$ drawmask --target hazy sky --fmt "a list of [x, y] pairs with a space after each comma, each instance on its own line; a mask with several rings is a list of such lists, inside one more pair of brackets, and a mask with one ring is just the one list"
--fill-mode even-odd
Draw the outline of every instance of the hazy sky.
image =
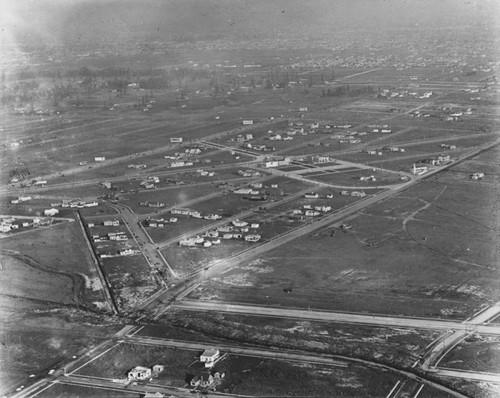
[[139, 34], [154, 35], [168, 39], [174, 36], [190, 35], [196, 38], [219, 36], [224, 37], [238, 37], [263, 35], [314, 28], [333, 29], [386, 28], [408, 26], [440, 26], [454, 23], [465, 24], [480, 21], [491, 24], [500, 22], [500, 0], [0, 0], [0, 20], [3, 40], [18, 40], [25, 34], [62, 44], [77, 40], [122, 39]]

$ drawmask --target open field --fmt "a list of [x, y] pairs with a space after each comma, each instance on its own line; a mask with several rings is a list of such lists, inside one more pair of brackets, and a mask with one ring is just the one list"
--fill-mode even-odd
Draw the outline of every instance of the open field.
[[2, 294], [18, 297], [23, 297], [43, 302], [86, 307], [92, 309], [100, 308], [103, 304], [102, 286], [86, 245], [82, 231], [77, 222], [66, 223], [43, 229], [30, 231], [18, 236], [12, 236], [1, 240], [1, 259], [3, 270], [1, 274], [3, 290]]
[[149, 346], [137, 344], [121, 343], [115, 347], [108, 353], [87, 365], [78, 371], [77, 374], [95, 376], [116, 379], [122, 379], [127, 377], [127, 373], [136, 366], [140, 366], [151, 367], [158, 364], [165, 366], [165, 370], [158, 377], [157, 382], [164, 383], [171, 386], [184, 387], [186, 375], [186, 367], [195, 360], [197, 355], [202, 354], [194, 351], [164, 347]]
[[[230, 354], [217, 363], [213, 370], [225, 373], [226, 377], [218, 389], [225, 393], [233, 394], [256, 395], [283, 393], [283, 387], [286, 394], [307, 394], [307, 396], [323, 396], [327, 393], [340, 394], [351, 394], [355, 392], [357, 396], [372, 396], [387, 393], [396, 381], [396, 377], [388, 373], [355, 365], [346, 369], [327, 366], [235, 355]], [[196, 366], [191, 366], [201, 352], [167, 348], [128, 344], [121, 344], [105, 355], [80, 370], [78, 373], [109, 378], [125, 377], [127, 371], [139, 364], [142, 366], [165, 365], [165, 370], [154, 379], [156, 383], [183, 388], [196, 371]]]
[[153, 203], [160, 202], [164, 203], [166, 208], [171, 207], [184, 207], [186, 202], [211, 194], [221, 192], [221, 189], [217, 188], [212, 185], [195, 186], [183, 185], [181, 186], [173, 186], [170, 188], [163, 190], [150, 190], [137, 193], [132, 195], [128, 195], [129, 200], [125, 202], [136, 214], [146, 214], [156, 212], [162, 213], [162, 208], [153, 208], [145, 206], [141, 206], [139, 202], [146, 202]]
[[96, 387], [92, 387], [72, 385], [62, 383], [52, 384], [51, 387], [37, 395], [38, 397], [43, 398], [65, 397], [70, 398], [93, 398], [97, 397], [122, 398], [140, 398], [141, 394], [121, 390], [117, 391]]
[[182, 276], [186, 276], [193, 272], [200, 271], [215, 261], [229, 257], [243, 250], [252, 246], [252, 244], [244, 241], [231, 239], [232, 240], [221, 240], [221, 243], [207, 248], [203, 247], [183, 247], [175, 245], [162, 250], [162, 253], [176, 273]]
[[[392, 364], [398, 367], [410, 368], [420, 357], [425, 351], [427, 346], [440, 335], [434, 331], [422, 330], [411, 331], [409, 330], [346, 324], [295, 320], [238, 314], [218, 314], [211, 312], [190, 312], [177, 310], [163, 316], [159, 321], [166, 326], [153, 326], [142, 329], [139, 334], [144, 336], [163, 337], [169, 335], [168, 328], [172, 325], [183, 326], [187, 329], [203, 333], [215, 339], [228, 339], [236, 343], [245, 342], [268, 345], [275, 348], [288, 349], [296, 349], [362, 358], [372, 361]], [[202, 288], [197, 291], [195, 296], [201, 300], [210, 300], [211, 296]], [[253, 266], [243, 267], [248, 272], [254, 271]], [[369, 343], [369, 347], [362, 344]], [[265, 269], [260, 272], [265, 273]]]
[[481, 336], [473, 334], [469, 336], [444, 357], [439, 364], [440, 367], [464, 370], [470, 370], [480, 372], [497, 373], [500, 365], [500, 353], [499, 355], [500, 340], [498, 337], [490, 336]]
[[123, 311], [127, 311], [153, 293], [158, 289], [157, 285], [151, 273], [151, 269], [143, 256], [141, 254], [133, 256], [122, 256], [111, 258], [100, 259], [104, 273], [106, 274], [112, 289], [114, 298], [119, 309]]
[[[335, 185], [356, 187], [357, 186], [372, 186], [375, 188], [379, 186], [401, 183], [400, 179], [401, 175], [376, 169], [359, 169], [352, 171], [338, 171], [332, 170], [318, 171], [317, 173], [311, 172], [308, 176], [310, 179], [322, 182], [326, 182]], [[375, 177], [377, 181], [367, 180], [361, 180], [362, 177], [366, 178], [371, 176]]]
[[[94, 319], [81, 314], [77, 315], [71, 312], [57, 311], [26, 315], [20, 312], [21, 308], [16, 302], [10, 302], [6, 308], [6, 302], [2, 300], [1, 316], [6, 321], [0, 331], [2, 342], [2, 361], [5, 365], [0, 373], [0, 387], [4, 389], [17, 383], [25, 383], [45, 377], [50, 369], [56, 367], [68, 357], [82, 354], [86, 347], [96, 345], [106, 337], [108, 333], [112, 333], [118, 329], [114, 326], [97, 325]], [[79, 322], [84, 320], [85, 324]]]
[[[417, 185], [397, 196], [370, 207], [347, 222], [353, 227], [345, 232], [334, 229], [325, 230], [274, 250], [261, 257], [256, 264], [257, 269], [266, 268], [266, 273], [233, 270], [206, 283], [207, 292], [220, 300], [276, 305], [350, 311], [398, 314], [418, 316], [437, 316], [463, 319], [485, 304], [500, 299], [496, 261], [499, 249], [491, 232], [497, 230], [496, 217], [492, 217], [496, 204], [490, 186], [473, 184], [467, 180], [466, 185], [475, 187], [477, 197], [474, 203], [465, 200], [467, 193], [461, 184], [448, 180], [445, 174]], [[456, 167], [472, 167], [474, 159]], [[293, 289], [292, 294], [283, 293], [284, 287]]]

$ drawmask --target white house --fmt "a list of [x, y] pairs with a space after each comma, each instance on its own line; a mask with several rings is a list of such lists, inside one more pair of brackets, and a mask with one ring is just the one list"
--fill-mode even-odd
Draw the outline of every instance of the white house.
[[205, 367], [212, 367], [215, 363], [216, 360], [220, 357], [220, 353], [218, 349], [205, 349], [203, 353], [201, 354], [200, 358], [200, 362], [204, 362], [205, 363]]
[[260, 240], [261, 238], [262, 237], [258, 234], [249, 234], [244, 237], [245, 241], [252, 242], [256, 242]]
[[128, 379], [131, 380], [146, 380], [150, 378], [152, 373], [150, 368], [142, 367], [143, 366], [138, 366], [129, 371], [128, 375]]
[[47, 216], [51, 216], [51, 217], [59, 213], [59, 210], [54, 208], [52, 208], [50, 209], [44, 210], [44, 215]]

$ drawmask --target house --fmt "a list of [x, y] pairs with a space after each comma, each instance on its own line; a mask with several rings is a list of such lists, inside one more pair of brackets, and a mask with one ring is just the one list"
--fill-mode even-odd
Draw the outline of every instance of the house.
[[247, 195], [252, 193], [254, 191], [250, 188], [240, 188], [235, 190], [234, 189], [233, 193], [238, 194], [243, 194]]
[[165, 396], [164, 394], [157, 391], [158, 392], [146, 392], [143, 398], [164, 398]]
[[183, 139], [184, 138], [178, 137], [172, 137], [171, 139], [170, 137], [170, 142], [173, 143], [182, 143]]
[[163, 366], [165, 365], [154, 365], [152, 369], [152, 373], [157, 374], [163, 372], [165, 367]]
[[119, 255], [122, 256], [131, 255], [135, 254], [135, 251], [133, 249], [129, 248], [127, 249], [123, 249], [119, 250]]
[[220, 357], [220, 353], [218, 349], [205, 349], [203, 353], [201, 354], [200, 358], [200, 362], [204, 362], [205, 363], [205, 367], [212, 367], [215, 363], [216, 360]]
[[476, 180], [482, 180], [484, 178], [485, 174], [481, 172], [476, 172], [471, 175], [471, 179]]
[[248, 242], [256, 242], [260, 240], [261, 238], [262, 237], [258, 234], [249, 234], [244, 237], [244, 240]]
[[52, 216], [50, 217], [54, 216], [59, 213], [59, 210], [54, 208], [49, 209], [45, 210], [44, 211], [44, 215], [47, 216]]
[[422, 166], [418, 167], [414, 164], [413, 163], [412, 173], [415, 175], [421, 175], [427, 172], [428, 170], [427, 166]]
[[237, 220], [233, 220], [232, 223], [235, 227], [244, 227], [248, 225], [248, 222], [244, 221], [243, 221], [236, 219]]
[[351, 194], [351, 196], [356, 197], [362, 197], [366, 196], [365, 192], [361, 191], [352, 191]]
[[146, 380], [150, 378], [152, 373], [150, 368], [148, 368], [140, 366], [137, 366], [128, 372], [128, 379], [131, 380]]
[[317, 199], [319, 197], [318, 193], [312, 192], [308, 193], [307, 192], [304, 196], [305, 198], [310, 199]]
[[329, 156], [317, 155], [318, 156], [312, 156], [314, 157], [312, 159], [313, 163], [326, 163], [330, 162], [330, 158]]
[[254, 121], [253, 123], [253, 120], [243, 120], [242, 123], [244, 125], [253, 125]]
[[103, 162], [107, 159], [106, 158], [102, 156], [100, 157], [94, 157], [94, 161], [97, 162]]
[[111, 189], [112, 187], [112, 186], [111, 182], [105, 181], [101, 183], [102, 186], [107, 189]]
[[105, 220], [103, 223], [104, 226], [119, 226], [120, 224], [119, 220]]
[[146, 179], [147, 182], [154, 183], [159, 183], [160, 181], [159, 177], [155, 176], [148, 176]]
[[7, 224], [1, 224], [0, 227], [0, 232], [1, 232], [5, 233], [10, 231], [11, 229], [11, 225]]
[[271, 168], [278, 167], [279, 165], [278, 161], [266, 161], [264, 165], [266, 169], [267, 168]]

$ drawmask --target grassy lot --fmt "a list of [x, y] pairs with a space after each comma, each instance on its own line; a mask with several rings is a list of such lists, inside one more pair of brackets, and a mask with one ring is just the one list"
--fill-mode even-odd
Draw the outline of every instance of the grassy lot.
[[128, 371], [137, 366], [151, 367], [158, 364], [165, 366], [165, 370], [159, 376], [159, 382], [178, 387], [185, 387], [186, 367], [195, 360], [200, 353], [188, 350], [157, 346], [148, 346], [136, 344], [122, 343], [109, 352], [105, 355], [100, 357], [78, 371], [79, 374], [109, 378], [126, 378]]
[[2, 239], [2, 249], [1, 254], [4, 270], [1, 274], [2, 284], [5, 288], [3, 294], [15, 295], [45, 302], [56, 302], [87, 307], [94, 309], [99, 308], [103, 300], [100, 281], [80, 228], [76, 222], [56, 225], [50, 228], [40, 229]]
[[149, 203], [163, 202], [167, 208], [173, 206], [181, 208], [184, 207], [185, 202], [213, 193], [220, 192], [220, 190], [212, 185], [195, 186], [183, 185], [181, 186], [172, 186], [172, 188], [161, 190], [151, 190], [140, 192], [136, 194], [132, 194], [127, 196], [129, 200], [127, 203], [137, 214], [146, 214], [158, 211], [161, 212], [162, 208], [152, 208], [144, 206], [140, 206], [139, 203], [148, 201]]
[[136, 255], [134, 256], [125, 256], [110, 258], [100, 259], [103, 269], [106, 274], [111, 286], [113, 295], [119, 309], [125, 311], [150, 295], [158, 288], [153, 278], [150, 273], [150, 268], [146, 261], [142, 255]]
[[207, 248], [201, 247], [182, 247], [175, 245], [161, 251], [172, 268], [180, 275], [186, 275], [192, 272], [198, 271], [209, 265], [214, 261], [220, 260], [234, 255], [247, 248], [252, 246], [252, 244], [241, 240], [221, 240], [221, 243]]
[[[409, 368], [425, 351], [427, 346], [438, 337], [440, 333], [435, 331], [422, 330], [414, 331], [410, 330], [324, 322], [304, 321], [261, 316], [251, 316], [236, 314], [219, 314], [212, 312], [195, 312], [177, 310], [162, 317], [160, 321], [164, 325], [164, 330], [173, 325], [182, 325], [191, 330], [205, 333], [215, 339], [230, 339], [236, 343], [243, 342], [270, 345], [276, 348], [304, 350], [362, 358], [374, 361], [388, 363], [401, 367]], [[215, 299], [205, 288], [200, 287], [191, 295], [201, 300], [208, 300]], [[156, 337], [164, 337], [165, 333], [161, 336], [161, 326], [140, 331], [140, 334]], [[252, 272], [256, 270], [254, 266], [246, 266], [245, 271]], [[260, 268], [257, 272], [266, 273], [266, 268]]]
[[500, 338], [495, 336], [489, 336], [471, 335], [450, 351], [441, 361], [439, 365], [441, 367], [480, 372], [498, 373], [500, 362], [499, 345], [500, 347]]
[[[4, 325], [0, 330], [3, 347], [2, 352], [2, 362], [9, 364], [0, 374], [0, 385], [5, 387], [14, 382], [25, 384], [46, 376], [50, 369], [58, 367], [66, 358], [81, 354], [84, 348], [96, 345], [109, 334], [117, 331], [117, 327], [96, 324], [96, 320], [81, 314], [76, 314], [52, 311], [50, 314], [42, 312], [38, 314], [20, 315], [21, 307], [13, 303], [12, 312], [9, 316], [9, 322], [6, 317]], [[2, 302], [2, 318], [5, 313], [5, 303]], [[28, 378], [33, 374], [35, 378]]]
[[[322, 396], [326, 394], [366, 396], [382, 395], [390, 391], [396, 380], [397, 376], [352, 364], [348, 369], [334, 367], [251, 357], [230, 355], [214, 366], [214, 371], [224, 372], [226, 377], [218, 389], [225, 393], [251, 395], [288, 394], [297, 394], [311, 396]], [[135, 366], [152, 366], [156, 364], [165, 364], [165, 371], [160, 374], [155, 382], [176, 387], [184, 387], [186, 379], [195, 371], [188, 367], [198, 356], [201, 352], [127, 344], [121, 344], [106, 355], [97, 359], [79, 371], [82, 374], [111, 378], [125, 377], [126, 372]]]
[[37, 395], [38, 397], [43, 398], [65, 397], [66, 398], [93, 398], [97, 397], [122, 398], [140, 398], [141, 394], [121, 390], [119, 391], [115, 391], [107, 389], [103, 389], [96, 387], [90, 387], [73, 385], [59, 384], [53, 384], [51, 387]]
[[[375, 169], [359, 169], [354, 171], [329, 171], [319, 172], [318, 174], [309, 176], [310, 179], [318, 181], [330, 183], [336, 185], [350, 186], [354, 187], [359, 186], [371, 186], [376, 187], [382, 185], [396, 184], [401, 182], [399, 174]], [[377, 181], [372, 181], [360, 180], [360, 177], [368, 177], [373, 175]]]
[[[447, 173], [411, 188], [392, 198], [373, 206], [354, 216], [348, 222], [353, 228], [345, 232], [330, 228], [275, 249], [259, 258], [260, 266], [268, 270], [264, 273], [234, 270], [205, 284], [208, 291], [223, 300], [287, 306], [306, 307], [335, 310], [396, 314], [464, 319], [486, 303], [498, 301], [500, 297], [496, 264], [500, 253], [494, 237], [498, 228], [496, 212], [497, 201], [491, 184], [475, 184], [469, 180], [460, 184], [449, 178]], [[478, 159], [458, 165], [476, 170]], [[475, 202], [468, 200], [469, 189], [475, 189]], [[284, 294], [283, 288], [293, 287], [293, 294]]]
[[[142, 222], [148, 233], [154, 242], [160, 242], [171, 239], [195, 229], [211, 224], [214, 220], [208, 220], [192, 218], [186, 217], [187, 216], [171, 215], [179, 220], [175, 223], [171, 223], [165, 224], [164, 228], [147, 227], [147, 222]], [[168, 220], [169, 216], [168, 214], [165, 219]]]

